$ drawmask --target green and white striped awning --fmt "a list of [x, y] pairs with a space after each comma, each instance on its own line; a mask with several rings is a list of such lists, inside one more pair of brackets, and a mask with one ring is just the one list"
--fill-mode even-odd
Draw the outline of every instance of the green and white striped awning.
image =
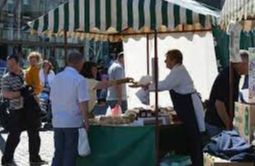
[[225, 25], [226, 26], [232, 21], [238, 21], [250, 19], [255, 19], [255, 0], [226, 0], [223, 7], [221, 15], [221, 19], [220, 19]]
[[[163, 31], [171, 31], [176, 29], [176, 27], [180, 26], [182, 30], [186, 25], [190, 25], [189, 30], [210, 27], [213, 19], [217, 18], [218, 13], [207, 8], [192, 0], [70, 0], [69, 2], [61, 5], [35, 20], [28, 23], [30, 27], [39, 33], [47, 31], [46, 32], [58, 33], [64, 30], [70, 32], [82, 32], [89, 33], [93, 32], [110, 34], [108, 33], [148, 32], [156, 30]], [[194, 26], [198, 24], [201, 26]]]

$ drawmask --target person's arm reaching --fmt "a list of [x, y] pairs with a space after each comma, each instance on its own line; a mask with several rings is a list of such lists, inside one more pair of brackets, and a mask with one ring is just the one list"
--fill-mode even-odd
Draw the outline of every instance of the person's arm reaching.
[[134, 79], [132, 78], [127, 77], [127, 78], [120, 79], [116, 80], [110, 80], [108, 81], [106, 80], [98, 82], [97, 85], [93, 88], [94, 90], [99, 89], [103, 89], [107, 88], [111, 86], [122, 84], [130, 82]]
[[215, 105], [216, 111], [217, 109], [217, 114], [218, 114], [220, 118], [223, 122], [226, 127], [227, 130], [231, 130], [233, 126], [232, 127], [232, 122], [228, 114], [227, 115], [227, 110], [224, 103], [222, 101], [218, 100], [216, 100]]

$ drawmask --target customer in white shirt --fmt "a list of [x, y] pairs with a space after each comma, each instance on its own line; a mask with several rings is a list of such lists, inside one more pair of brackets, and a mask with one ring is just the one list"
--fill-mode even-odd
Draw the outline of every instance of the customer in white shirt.
[[[112, 108], [118, 105], [121, 107], [122, 112], [125, 112], [127, 109], [128, 108], [127, 101], [126, 86], [124, 85], [116, 85], [114, 86], [108, 87], [107, 92], [107, 96], [106, 101], [107, 99], [107, 104]], [[125, 78], [124, 59], [124, 53], [122, 52], [117, 55], [116, 59], [111, 65], [108, 70], [109, 81], [110, 80], [116, 80]]]
[[52, 83], [51, 87], [51, 91], [50, 98], [52, 102], [52, 113], [53, 117], [52, 121], [54, 130], [54, 139], [55, 151], [52, 166], [59, 166], [63, 165], [68, 166], [72, 166], [76, 165], [77, 150], [78, 142], [78, 129], [82, 127], [89, 128], [87, 112], [88, 110], [88, 106], [89, 96], [88, 91], [87, 82], [85, 78], [78, 73], [82, 68], [84, 61], [83, 55], [77, 51], [73, 50], [68, 53], [67, 63], [68, 63], [67, 67], [63, 71], [56, 75]]
[[96, 90], [101, 89], [107, 88], [113, 86], [121, 85], [122, 84], [127, 83], [133, 80], [132, 78], [124, 78], [116, 80], [106, 80], [100, 81], [96, 80], [97, 70], [97, 64], [93, 62], [88, 61], [86, 62], [85, 62], [81, 71], [80, 74], [86, 78], [87, 80], [88, 88], [90, 97], [88, 111], [90, 113], [92, 111], [96, 104], [97, 98], [96, 94]]

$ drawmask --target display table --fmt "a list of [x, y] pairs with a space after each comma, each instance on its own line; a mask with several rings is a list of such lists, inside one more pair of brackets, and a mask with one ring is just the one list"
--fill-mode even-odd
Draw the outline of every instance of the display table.
[[[78, 157], [77, 162], [79, 166], [144, 166], [156, 166], [156, 157], [155, 134], [155, 126], [133, 127], [112, 126], [114, 127], [106, 126], [91, 126], [89, 132], [89, 140], [91, 148], [91, 154], [86, 157]], [[184, 140], [182, 125], [172, 125], [165, 127], [160, 127], [160, 143], [161, 153], [168, 151], [171, 147], [175, 148], [179, 145], [183, 146]]]

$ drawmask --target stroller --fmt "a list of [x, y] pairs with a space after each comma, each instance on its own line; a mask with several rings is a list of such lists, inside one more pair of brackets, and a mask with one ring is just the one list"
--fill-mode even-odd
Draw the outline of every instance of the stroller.
[[44, 127], [42, 128], [50, 128], [52, 127], [51, 123], [52, 119], [51, 107], [51, 103], [49, 97], [50, 91], [50, 87], [48, 86], [44, 86], [43, 90], [39, 95], [39, 103], [41, 111], [41, 121], [44, 122]]

